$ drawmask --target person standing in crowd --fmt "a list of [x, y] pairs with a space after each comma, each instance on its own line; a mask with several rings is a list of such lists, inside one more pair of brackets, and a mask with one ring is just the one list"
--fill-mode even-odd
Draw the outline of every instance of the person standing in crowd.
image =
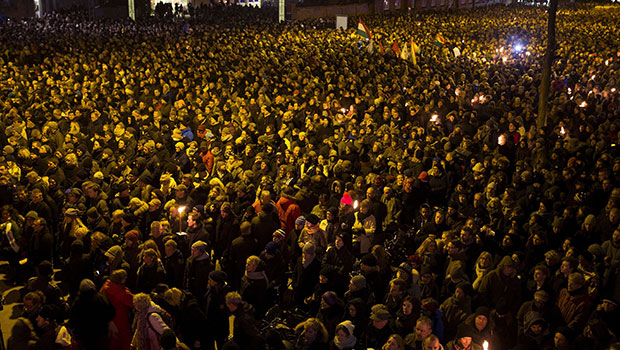
[[104, 284], [100, 291], [111, 303], [115, 311], [114, 318], [112, 322], [117, 331], [112, 333], [110, 341], [110, 349], [116, 349], [127, 350], [130, 348], [131, 338], [130, 314], [133, 307], [133, 295], [126, 286], [127, 276], [127, 270], [120, 269], [112, 272], [109, 278]]

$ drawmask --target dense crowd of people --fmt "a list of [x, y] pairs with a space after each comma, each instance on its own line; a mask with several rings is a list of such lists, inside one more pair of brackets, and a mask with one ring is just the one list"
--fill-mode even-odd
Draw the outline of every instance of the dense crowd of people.
[[[351, 30], [326, 29], [328, 20], [277, 22], [272, 10], [223, 6], [204, 9], [198, 21], [84, 21], [77, 15], [57, 15], [0, 24], [1, 153], [0, 158], [0, 259], [8, 261], [10, 281], [24, 286], [23, 311], [7, 341], [8, 349], [285, 349], [482, 349], [615, 349], [620, 282], [620, 155], [618, 151], [620, 67], [619, 8], [582, 5], [558, 11], [558, 49], [552, 72], [550, 111], [544, 128], [535, 127], [547, 15], [544, 8], [507, 7], [362, 18], [374, 38], [371, 44]], [[394, 43], [420, 46], [415, 62], [390, 50]]]

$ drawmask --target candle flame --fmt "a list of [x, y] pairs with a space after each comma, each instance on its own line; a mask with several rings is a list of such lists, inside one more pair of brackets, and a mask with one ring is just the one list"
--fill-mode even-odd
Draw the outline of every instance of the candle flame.
[[560, 130], [560, 132], [562, 135], [566, 135], [564, 134], [566, 133], [564, 127], [562, 126]]
[[612, 93], [616, 91], [616, 88], [612, 88], [611, 91]]
[[438, 120], [438, 116], [439, 115], [435, 114], [433, 116], [432, 114], [430, 121], [435, 122]]
[[178, 208], [179, 215], [180, 213], [181, 215], [186, 208], [185, 206], [182, 206]]
[[583, 108], [587, 106], [587, 104], [584, 100], [579, 106]]
[[484, 350], [488, 350], [489, 349], [489, 345], [488, 341], [485, 340], [483, 343], [483, 348]]
[[353, 208], [356, 209], [357, 209], [359, 202], [358, 204], [358, 200], [355, 200], [353, 204]]

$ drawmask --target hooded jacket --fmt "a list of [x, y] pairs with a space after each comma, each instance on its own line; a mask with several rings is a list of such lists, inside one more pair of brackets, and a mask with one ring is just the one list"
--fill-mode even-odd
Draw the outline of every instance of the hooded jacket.
[[510, 256], [505, 256], [500, 262], [495, 270], [484, 276], [479, 288], [480, 304], [490, 307], [498, 304], [501, 297], [511, 301], [514, 310], [520, 304], [521, 298], [521, 287], [519, 279], [515, 276], [504, 276], [503, 271], [504, 267], [511, 266], [516, 266]]

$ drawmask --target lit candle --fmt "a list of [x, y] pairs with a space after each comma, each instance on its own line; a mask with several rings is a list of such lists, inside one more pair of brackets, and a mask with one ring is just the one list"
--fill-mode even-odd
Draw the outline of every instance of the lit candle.
[[564, 127], [562, 126], [561, 125], [560, 133], [561, 135], [565, 135], [566, 132], [565, 131]]
[[353, 208], [354, 210], [357, 209], [359, 202], [358, 204], [358, 200], [355, 200], [353, 204]]
[[583, 108], [584, 108], [588, 105], [587, 104], [584, 100], [579, 106]]
[[438, 116], [439, 115], [436, 114], [432, 115], [430, 121], [435, 122], [437, 122], [438, 118]]
[[485, 350], [489, 350], [489, 346], [488, 341], [485, 340], [483, 343], [483, 349]]

